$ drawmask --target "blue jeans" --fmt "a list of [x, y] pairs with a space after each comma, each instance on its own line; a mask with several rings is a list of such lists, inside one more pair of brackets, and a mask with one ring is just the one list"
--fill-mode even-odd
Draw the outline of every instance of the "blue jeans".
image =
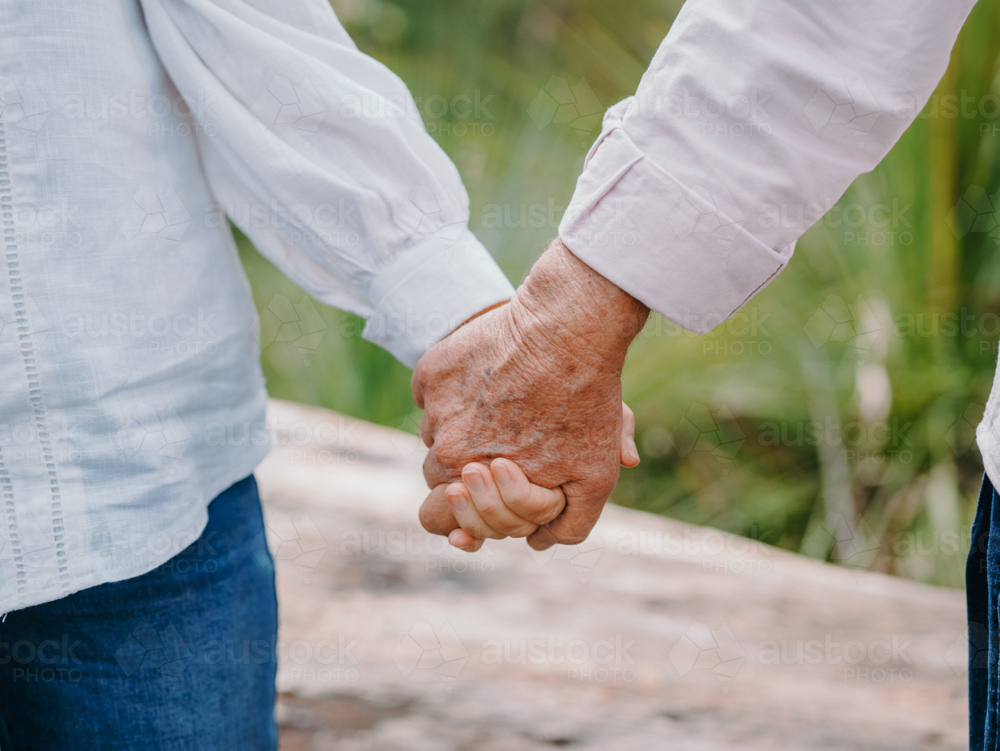
[[997, 621], [1000, 591], [1000, 500], [988, 477], [984, 477], [972, 533], [972, 542], [966, 568], [969, 652], [970, 751], [993, 751], [998, 748], [998, 692], [1000, 688], [1000, 673], [997, 668], [1000, 657], [1000, 625]]
[[266, 547], [261, 509], [255, 480], [251, 475], [220, 494], [209, 506], [209, 523], [197, 542], [156, 570], [134, 578], [93, 587], [59, 600], [10, 613], [0, 627], [0, 750], [5, 751], [63, 750], [70, 751], [150, 749], [156, 751], [272, 751], [278, 747], [273, 713], [276, 669], [277, 608], [273, 563]]

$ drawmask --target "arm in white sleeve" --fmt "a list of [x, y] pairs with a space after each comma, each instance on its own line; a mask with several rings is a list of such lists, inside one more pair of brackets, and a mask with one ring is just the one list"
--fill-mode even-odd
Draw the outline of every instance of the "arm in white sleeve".
[[563, 241], [583, 262], [650, 307], [689, 330], [704, 333], [728, 318], [787, 264], [799, 236], [827, 212], [857, 176], [874, 168], [923, 108], [946, 69], [953, 44], [975, 0], [739, 0], [688, 0], [639, 84], [636, 94], [609, 109], [559, 229]]
[[510, 298], [514, 289], [468, 228], [469, 200], [455, 166], [427, 133], [404, 83], [383, 65], [357, 50], [325, 0], [141, 0], [149, 32], [162, 63], [201, 127], [199, 143], [204, 169], [218, 206], [217, 222], [223, 210], [264, 255], [316, 298], [369, 319], [363, 335], [411, 366], [427, 348], [479, 311]]

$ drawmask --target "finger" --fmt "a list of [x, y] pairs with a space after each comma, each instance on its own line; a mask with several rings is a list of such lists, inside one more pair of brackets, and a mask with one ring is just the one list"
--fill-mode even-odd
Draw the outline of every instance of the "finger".
[[634, 439], [636, 420], [633, 412], [623, 401], [622, 406], [622, 429], [621, 454], [620, 461], [621, 465], [630, 468], [637, 466], [640, 462], [639, 454]]
[[421, 507], [419, 517], [422, 525], [429, 533], [448, 536], [450, 544], [467, 552], [475, 552], [480, 549], [484, 541], [473, 537], [459, 527], [455, 517], [453, 509], [446, 496], [447, 485], [438, 485], [427, 497]]
[[598, 482], [574, 481], [563, 486], [566, 496], [566, 506], [562, 513], [553, 521], [539, 527], [527, 540], [529, 545], [535, 550], [543, 550], [555, 544], [575, 545], [584, 541], [596, 523], [616, 483], [620, 470], [616, 465], [613, 475]]
[[445, 536], [459, 528], [452, 508], [446, 497], [447, 483], [436, 485], [424, 501], [419, 511], [419, 520], [424, 529], [430, 533]]
[[442, 484], [447, 484], [461, 480], [460, 470], [447, 465], [443, 464], [437, 460], [437, 452], [435, 446], [431, 446], [425, 457], [423, 465], [423, 473], [428, 487], [433, 488]]
[[545, 524], [553, 520], [562, 512], [566, 502], [565, 496], [561, 488], [550, 489], [531, 484], [518, 465], [509, 459], [497, 458], [491, 464], [490, 470], [497, 486], [504, 505], [516, 516], [535, 525]]
[[518, 516], [506, 506], [493, 475], [488, 467], [478, 463], [470, 463], [464, 467], [462, 475], [464, 485], [471, 494], [471, 500], [482, 519], [494, 530], [507, 536], [526, 537], [536, 529], [537, 524]]
[[460, 527], [472, 537], [482, 539], [486, 538], [497, 539], [502, 539], [508, 536], [495, 530], [482, 519], [464, 483], [453, 483], [447, 487], [446, 493], [448, 500], [452, 507], [454, 516]]
[[462, 529], [456, 529], [449, 534], [448, 538], [451, 545], [466, 552], [475, 552], [479, 550], [485, 541], [481, 539], [475, 538], [470, 535]]

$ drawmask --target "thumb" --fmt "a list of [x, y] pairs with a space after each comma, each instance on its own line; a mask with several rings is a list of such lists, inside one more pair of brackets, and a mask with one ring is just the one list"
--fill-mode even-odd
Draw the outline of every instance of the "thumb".
[[621, 454], [620, 463], [624, 466], [630, 468], [638, 466], [640, 459], [634, 438], [635, 434], [636, 422], [634, 412], [622, 401], [622, 417]]
[[435, 486], [423, 503], [419, 511], [419, 520], [424, 529], [433, 534], [446, 536], [455, 529], [459, 529], [459, 525], [455, 519], [452, 508], [447, 499], [446, 492], [449, 483], [443, 483]]

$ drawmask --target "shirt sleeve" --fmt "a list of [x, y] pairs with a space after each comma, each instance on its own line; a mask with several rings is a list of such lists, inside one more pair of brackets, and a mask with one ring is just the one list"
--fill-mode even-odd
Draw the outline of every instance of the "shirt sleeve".
[[224, 222], [227, 215], [272, 262], [317, 299], [368, 318], [363, 335], [412, 367], [424, 351], [475, 313], [512, 297], [513, 287], [468, 228], [469, 200], [455, 166], [427, 133], [407, 88], [394, 73], [356, 48], [325, 0], [141, 0], [147, 27], [161, 61], [196, 121], [203, 166], [217, 205], [208, 209], [206, 221]]
[[922, 109], [946, 69], [951, 48], [975, 0], [739, 0], [687, 0], [634, 94], [607, 111], [601, 134], [587, 156], [571, 202], [560, 225], [560, 238], [580, 259], [644, 303], [685, 328], [703, 334], [729, 317], [786, 266], [798, 237], [827, 212], [857, 176], [874, 168]]

